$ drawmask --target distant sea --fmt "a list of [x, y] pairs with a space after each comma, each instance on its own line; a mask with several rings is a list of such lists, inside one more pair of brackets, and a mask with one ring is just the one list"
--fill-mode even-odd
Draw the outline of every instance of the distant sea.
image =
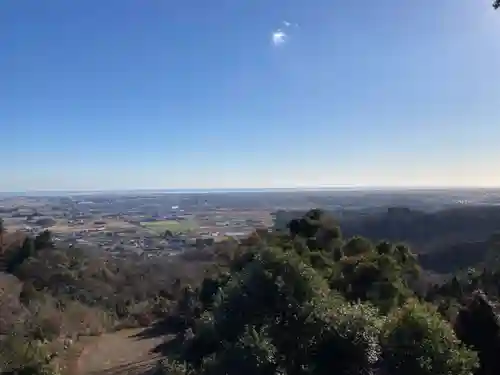
[[148, 194], [206, 194], [229, 193], [262, 193], [285, 192], [385, 192], [413, 192], [424, 191], [431, 192], [460, 191], [499, 191], [499, 188], [463, 187], [394, 187], [356, 186], [333, 186], [329, 187], [307, 187], [285, 188], [254, 188], [200, 189], [142, 189], [120, 190], [77, 190], [67, 191], [63, 190], [43, 191], [5, 192], [0, 192], [0, 198], [14, 197], [18, 196], [33, 197], [51, 197], [64, 196], [87, 195], [125, 195]]
[[346, 190], [351, 190], [354, 188], [260, 188], [240, 188], [238, 189], [148, 189], [126, 190], [98, 190], [52, 191], [35, 191], [13, 192], [0, 192], [0, 197], [7, 197], [24, 196], [28, 197], [59, 196], [86, 195], [92, 195], [96, 194], [103, 195], [117, 195], [146, 194], [202, 194], [225, 193], [254, 193], [277, 192], [290, 192], [313, 191]]

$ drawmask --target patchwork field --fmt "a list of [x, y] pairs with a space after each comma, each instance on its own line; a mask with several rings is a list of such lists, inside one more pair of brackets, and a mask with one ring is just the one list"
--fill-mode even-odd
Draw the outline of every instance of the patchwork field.
[[57, 234], [66, 234], [77, 231], [88, 230], [95, 230], [96, 228], [105, 227], [106, 231], [120, 231], [133, 229], [137, 227], [133, 224], [119, 220], [107, 219], [105, 220], [99, 220], [104, 222], [104, 225], [98, 224], [94, 224], [93, 221], [86, 223], [82, 225], [72, 226], [68, 225], [65, 220], [61, 220], [55, 225], [50, 228], [50, 231]]
[[198, 229], [198, 226], [196, 222], [192, 220], [183, 220], [179, 221], [175, 220], [161, 220], [163, 221], [146, 222], [142, 222], [140, 225], [147, 229], [158, 234], [163, 234], [167, 230], [168, 230], [174, 233], [184, 233]]

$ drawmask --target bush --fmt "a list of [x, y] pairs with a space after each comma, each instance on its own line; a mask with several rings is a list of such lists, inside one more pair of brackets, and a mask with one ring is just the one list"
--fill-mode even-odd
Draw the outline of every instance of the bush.
[[402, 307], [393, 312], [385, 325], [382, 337], [382, 342], [384, 365], [388, 373], [394, 375], [434, 375], [439, 374], [470, 375], [478, 366], [478, 360], [476, 354], [463, 346], [457, 338], [450, 324], [443, 319], [433, 306], [422, 304], [412, 299]]
[[40, 340], [29, 340], [25, 337], [11, 335], [0, 342], [0, 373], [14, 374], [19, 375], [55, 375], [59, 374], [58, 368], [51, 361], [54, 355], [48, 351], [46, 346]]
[[176, 360], [170, 359], [165, 359], [158, 362], [153, 372], [153, 375], [185, 375], [189, 374], [186, 364], [182, 362]]
[[107, 313], [99, 309], [86, 306], [78, 302], [69, 302], [64, 309], [64, 332], [67, 334], [92, 334], [97, 335], [105, 332], [114, 327], [114, 319]]
[[28, 307], [31, 316], [26, 320], [25, 327], [25, 332], [32, 338], [43, 341], [52, 341], [59, 337], [63, 331], [63, 313], [53, 305], [54, 301], [48, 297], [45, 301], [31, 303]]
[[381, 356], [381, 350], [379, 338], [385, 319], [380, 316], [377, 309], [367, 304], [355, 304], [335, 302], [332, 306], [317, 306], [314, 310], [308, 323], [313, 329], [309, 329], [312, 335], [309, 339], [311, 350], [310, 366], [314, 369], [314, 374], [359, 374], [370, 373], [379, 363]]
[[7, 334], [13, 331], [17, 326], [22, 324], [24, 320], [27, 315], [27, 311], [21, 304], [17, 296], [12, 293], [0, 290], [0, 335]]
[[144, 327], [150, 326], [154, 321], [154, 319], [152, 315], [148, 313], [144, 312], [145, 313], [140, 313], [135, 316], [135, 320], [136, 319], [139, 326]]

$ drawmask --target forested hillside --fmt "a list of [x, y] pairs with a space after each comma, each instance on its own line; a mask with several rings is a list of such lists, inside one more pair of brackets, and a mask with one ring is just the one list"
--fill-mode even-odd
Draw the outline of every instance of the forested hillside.
[[202, 279], [211, 262], [193, 260], [185, 261], [181, 258], [175, 261], [153, 263], [139, 259], [119, 260], [103, 255], [99, 256], [76, 249], [56, 249], [52, 244], [50, 232], [45, 232], [34, 238], [26, 237], [17, 242], [7, 241], [1, 250], [3, 272], [0, 272], [0, 373], [24, 370], [23, 374], [34, 373], [56, 373], [57, 359], [83, 336], [96, 335], [129, 327], [149, 326], [154, 320], [163, 317], [184, 286]]
[[[337, 218], [338, 222], [346, 236], [360, 235], [374, 241], [387, 240], [398, 242], [406, 242], [415, 247], [417, 252], [424, 252], [431, 251], [447, 244], [471, 241], [485, 240], [493, 233], [500, 230], [500, 207], [494, 206], [484, 206], [472, 207], [464, 206], [431, 213], [403, 208], [388, 208], [385, 212], [378, 214], [351, 214], [344, 219]], [[276, 228], [283, 228], [292, 219], [302, 216], [305, 212], [293, 212], [279, 211], [276, 215]]]
[[[491, 249], [492, 239], [496, 233], [500, 233], [500, 207], [494, 206], [482, 206], [472, 207], [464, 206], [431, 213], [403, 208], [389, 208], [384, 213], [370, 214], [365, 214], [361, 212], [354, 212], [336, 219], [346, 237], [350, 237], [358, 235], [375, 242], [385, 240], [397, 243], [403, 243], [408, 244], [419, 258], [424, 268], [441, 273], [447, 273], [456, 271], [461, 268], [475, 265], [482, 260]], [[302, 216], [304, 212], [280, 211], [276, 213], [275, 228], [280, 229], [285, 228], [289, 220]]]
[[[465, 273], [440, 286], [427, 285], [418, 261], [408, 247], [387, 242], [373, 243], [361, 237], [344, 238], [333, 220], [319, 210], [312, 210], [302, 218], [290, 221], [287, 233], [259, 233], [252, 236], [235, 251], [229, 263], [220, 267], [219, 276], [205, 279], [197, 288], [187, 288], [163, 325], [164, 329], [176, 334], [176, 339], [166, 343], [163, 349], [167, 357], [157, 371], [166, 374], [321, 374], [325, 373], [346, 374], [497, 374], [500, 364], [492, 352], [500, 348], [499, 328], [494, 306], [479, 288], [492, 286], [496, 281], [496, 273]], [[492, 289], [492, 297], [498, 296], [498, 290]]]
[[58, 374], [58, 359], [84, 335], [98, 335], [126, 327], [151, 326], [154, 334], [174, 335], [159, 348], [165, 357], [156, 368], [157, 374], [285, 374], [316, 374], [327, 373], [350, 374], [498, 374], [500, 364], [492, 351], [500, 348], [500, 328], [497, 322], [495, 302], [500, 295], [500, 268], [495, 247], [473, 262], [487, 267], [470, 268], [468, 263], [447, 282], [435, 286], [408, 245], [386, 241], [374, 242], [360, 236], [346, 236], [333, 218], [319, 210], [312, 210], [301, 218], [289, 221], [285, 231], [258, 230], [240, 243], [227, 240], [210, 251], [197, 251], [164, 263], [119, 261], [74, 249], [61, 250], [53, 247], [49, 231], [3, 250], [7, 273], [1, 274], [0, 317], [1, 340], [0, 363], [2, 372], [16, 374]]

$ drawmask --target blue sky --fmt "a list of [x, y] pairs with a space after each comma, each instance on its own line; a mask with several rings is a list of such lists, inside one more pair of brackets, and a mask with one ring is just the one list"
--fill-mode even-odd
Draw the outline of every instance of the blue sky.
[[[4, 0], [0, 1], [0, 157], [3, 162], [0, 191], [93, 189], [289, 187], [327, 185], [399, 186], [500, 186], [500, 74], [500, 13], [493, 11], [489, 0], [350, 1], [332, 0]], [[273, 44], [272, 35], [280, 29], [286, 36], [279, 45]]]

